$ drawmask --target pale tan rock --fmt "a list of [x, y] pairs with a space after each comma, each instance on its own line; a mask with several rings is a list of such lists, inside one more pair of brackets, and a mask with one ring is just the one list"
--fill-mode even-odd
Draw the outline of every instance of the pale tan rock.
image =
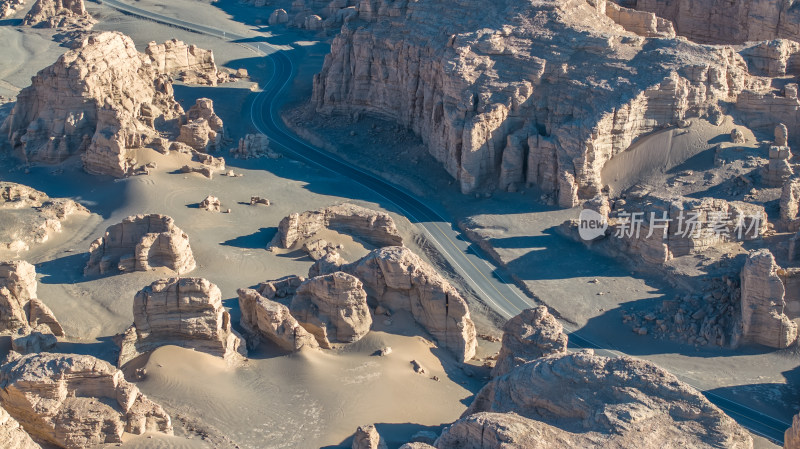
[[[499, 426], [491, 420], [481, 423], [479, 417], [469, 425], [472, 429], [461, 429], [446, 430], [437, 442], [437, 447], [470, 447], [483, 448], [516, 447], [635, 447], [650, 448], [673, 447], [750, 449], [753, 444], [750, 434], [693, 388], [652, 363], [627, 357], [611, 358], [594, 355], [590, 349], [575, 353], [554, 355], [538, 359], [513, 369], [508, 374], [495, 378], [480, 391], [462, 418], [483, 412], [508, 414], [509, 426]], [[481, 446], [481, 439], [472, 440], [488, 424], [487, 441], [517, 443], [507, 446], [490, 444]], [[459, 441], [459, 434], [464, 445], [456, 446], [453, 441]], [[516, 416], [527, 418], [528, 422], [517, 420]]]
[[362, 282], [353, 276], [342, 272], [337, 272], [332, 274], [311, 278], [303, 282], [297, 289], [290, 305], [290, 312], [304, 328], [314, 336], [321, 347], [331, 349], [331, 343], [351, 343], [359, 340], [370, 331], [372, 320], [367, 303], [367, 294], [364, 290]]
[[172, 433], [171, 419], [162, 408], [140, 393], [137, 387], [125, 381], [123, 374], [107, 362], [85, 355], [55, 354], [43, 353], [23, 356], [10, 361], [0, 368], [0, 401], [5, 409], [35, 438], [68, 449], [77, 449], [105, 443], [120, 443], [123, 432], [138, 434], [146, 432]]
[[0, 407], [0, 447], [7, 449], [41, 449], [41, 446], [32, 440], [30, 436], [21, 426], [17, 420], [10, 416], [6, 410]]
[[563, 327], [544, 305], [539, 307], [525, 310], [505, 323], [503, 329], [502, 345], [495, 366], [492, 371], [492, 377], [502, 376], [517, 366], [551, 354], [562, 354], [567, 352], [567, 336], [563, 331]]
[[56, 347], [58, 340], [49, 327], [41, 323], [34, 328], [26, 327], [20, 327], [12, 336], [11, 346], [12, 350], [21, 354], [25, 354], [45, 352], [51, 352]]
[[769, 161], [762, 178], [764, 182], [767, 186], [778, 187], [783, 185], [795, 174], [790, 161], [792, 154], [790, 147], [786, 146], [771, 146], [768, 151]]
[[439, 345], [453, 353], [459, 361], [468, 361], [474, 356], [477, 345], [475, 327], [471, 319], [467, 303], [455, 289], [431, 267], [407, 248], [394, 246], [374, 250], [362, 259], [351, 264], [340, 266], [339, 270], [353, 275], [362, 281], [367, 294], [379, 305], [393, 311], [405, 310], [438, 341]]
[[162, 44], [158, 44], [154, 41], [150, 42], [145, 49], [145, 53], [159, 72], [168, 74], [183, 82], [191, 84], [200, 84], [216, 86], [218, 82], [219, 74], [212, 51], [200, 48], [195, 45], [189, 45], [175, 38]]
[[306, 347], [312, 349], [320, 347], [314, 336], [304, 329], [292, 315], [285, 305], [267, 298], [256, 290], [250, 289], [238, 289], [239, 303], [242, 316], [240, 324], [246, 333], [250, 347], [255, 347], [261, 339], [266, 339], [275, 344], [282, 349], [288, 351], [296, 351]]
[[354, 435], [352, 445], [352, 449], [385, 449], [388, 447], [383, 439], [382, 439], [374, 425], [359, 426]]
[[172, 86], [168, 75], [158, 73], [146, 55], [137, 52], [133, 42], [129, 37], [117, 32], [106, 32], [86, 37], [79, 47], [67, 52], [54, 64], [42, 70], [32, 78], [32, 85], [22, 90], [10, 115], [0, 127], [0, 132], [6, 134], [16, 153], [26, 162], [58, 163], [75, 154], [82, 154], [84, 168], [91, 173], [121, 177], [132, 173], [137, 164], [131, 149], [150, 144], [159, 135], [154, 126], [157, 121], [168, 121], [179, 117], [184, 112], [174, 99]]
[[283, 24], [288, 23], [289, 19], [287, 11], [279, 8], [273, 11], [270, 16], [268, 20], [268, 24], [271, 25]]
[[34, 266], [24, 261], [0, 261], [0, 332], [15, 332], [21, 329], [30, 329], [34, 328], [44, 331], [39, 326], [45, 326], [54, 336], [64, 336], [64, 331], [49, 308], [37, 298], [37, 289], [36, 274]]
[[199, 98], [186, 114], [187, 121], [193, 121], [201, 118], [207, 120], [209, 128], [216, 132], [221, 132], [223, 128], [223, 122], [221, 118], [217, 116], [214, 110], [213, 101], [207, 98]]
[[772, 253], [767, 249], [751, 252], [745, 264], [741, 274], [742, 339], [748, 342], [753, 342], [775, 348], [784, 348], [794, 343], [797, 338], [797, 324], [786, 315], [786, 287], [780, 275], [783, 270], [778, 266]]
[[741, 130], [737, 129], [739, 128], [734, 128], [731, 132], [731, 142], [736, 143], [745, 143], [745, 139], [744, 135]]
[[338, 271], [341, 266], [347, 263], [337, 251], [327, 251], [321, 258], [315, 261], [315, 262], [309, 270], [309, 277], [313, 277], [332, 273]]
[[794, 232], [800, 230], [800, 178], [792, 178], [784, 182], [780, 199], [780, 224], [789, 231]]
[[24, 251], [29, 249], [31, 245], [45, 242], [55, 233], [61, 232], [63, 222], [73, 216], [84, 217], [89, 216], [89, 211], [83, 206], [70, 199], [64, 198], [50, 198], [44, 193], [24, 185], [8, 182], [0, 181], [0, 211], [14, 211], [5, 213], [4, 225], [0, 231], [0, 248], [18, 251]]
[[634, 2], [636, 9], [652, 12], [674, 23], [676, 32], [680, 35], [702, 43], [725, 44], [736, 44], [751, 41], [771, 40], [778, 38], [786, 38], [800, 41], [800, 14], [791, 2], [780, 2], [757, 0], [735, 0], [725, 3], [712, 0], [639, 0]]
[[800, 414], [793, 416], [792, 426], [785, 431], [784, 438], [784, 449], [800, 449]]
[[49, 28], [58, 28], [73, 27], [84, 30], [88, 30], [92, 28], [97, 21], [87, 12], [84, 4], [84, 0], [37, 0], [23, 20], [22, 25], [37, 26]]
[[[756, 240], [764, 236], [768, 228], [767, 214], [763, 206], [739, 201], [728, 201], [716, 198], [695, 198], [665, 195], [645, 190], [632, 190], [623, 201], [617, 201], [609, 216], [609, 226], [607, 242], [615, 251], [638, 257], [650, 264], [661, 264], [676, 257], [700, 253], [706, 249], [730, 242], [740, 242]], [[563, 230], [569, 234], [569, 229], [577, 230], [578, 223], [573, 221], [564, 224]]]
[[118, 366], [122, 366], [140, 355], [166, 345], [173, 345], [192, 349], [220, 357], [231, 362], [240, 356], [246, 356], [246, 349], [240, 336], [233, 330], [229, 313], [222, 305], [221, 292], [216, 285], [203, 278], [171, 278], [156, 281], [136, 294], [133, 307], [134, 323], [126, 332], [120, 346]]
[[117, 268], [121, 271], [147, 271], [154, 267], [162, 266], [181, 274], [191, 271], [196, 267], [188, 236], [176, 226], [172, 218], [164, 215], [151, 214], [131, 216], [119, 223], [108, 228], [103, 236], [94, 241], [89, 249], [90, 257], [83, 274], [105, 274]]
[[402, 245], [402, 239], [391, 216], [384, 212], [376, 211], [352, 204], [345, 203], [318, 210], [292, 214], [281, 221], [278, 228], [278, 232], [274, 238], [272, 244], [281, 248], [291, 248], [299, 241], [310, 238], [321, 229], [326, 228], [354, 235], [376, 246], [387, 246]]
[[260, 134], [247, 134], [245, 137], [240, 139], [239, 142], [238, 147], [230, 149], [230, 152], [234, 157], [242, 159], [256, 158], [264, 156], [271, 156], [275, 154], [269, 149], [269, 139], [266, 135]]
[[214, 212], [221, 212], [221, 204], [220, 200], [216, 197], [209, 195], [203, 201], [199, 203], [199, 208], [207, 211]]
[[337, 250], [336, 246], [330, 243], [323, 239], [308, 239], [303, 245], [303, 250], [308, 254], [311, 259], [316, 261], [322, 259], [326, 255]]
[[360, 0], [357, 19], [345, 21], [342, 31], [334, 40], [322, 70], [314, 79], [313, 105], [322, 114], [379, 115], [409, 128], [421, 137], [430, 152], [459, 183], [464, 194], [498, 187], [506, 190], [523, 180], [535, 185], [561, 206], [573, 207], [603, 191], [602, 169], [610, 159], [626, 150], [636, 138], [693, 117], [718, 115], [731, 101], [761, 126], [774, 126], [773, 117], [793, 117], [799, 100], [781, 97], [768, 80], [753, 78], [742, 55], [728, 47], [709, 47], [666, 36], [654, 41], [634, 34], [669, 36], [669, 23], [651, 14], [641, 14], [617, 6], [610, 1], [572, 1], [552, 0], [520, 3], [504, 0], [487, 5], [480, 1], [412, 2], [400, 4], [386, 0]]
[[25, 0], [0, 0], [0, 19], [10, 18], [18, 12], [22, 10], [25, 4]]

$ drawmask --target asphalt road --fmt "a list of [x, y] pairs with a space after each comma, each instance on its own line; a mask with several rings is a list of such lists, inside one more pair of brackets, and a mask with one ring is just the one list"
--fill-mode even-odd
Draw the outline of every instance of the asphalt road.
[[[392, 204], [408, 219], [420, 229], [458, 273], [490, 308], [507, 319], [536, 304], [513, 283], [506, 280], [497, 266], [461, 233], [447, 214], [434, 205], [424, 203], [405, 190], [387, 181], [362, 170], [327, 152], [301, 140], [285, 127], [279, 115], [282, 93], [295, 75], [292, 61], [282, 50], [265, 42], [255, 42], [253, 36], [244, 36], [211, 27], [157, 14], [116, 0], [103, 0], [99, 2], [125, 13], [168, 25], [238, 43], [268, 57], [273, 69], [270, 79], [251, 106], [251, 119], [256, 129], [269, 137], [272, 146], [278, 146], [299, 160], [342, 175], [366, 187]], [[702, 391], [707, 398], [750, 431], [782, 445], [785, 430], [790, 424], [710, 392]], [[613, 357], [624, 355], [621, 351], [601, 345], [579, 335], [565, 322], [570, 344], [583, 348], [592, 348], [597, 354]], [[692, 384], [691, 380], [684, 377], [683, 381]]]

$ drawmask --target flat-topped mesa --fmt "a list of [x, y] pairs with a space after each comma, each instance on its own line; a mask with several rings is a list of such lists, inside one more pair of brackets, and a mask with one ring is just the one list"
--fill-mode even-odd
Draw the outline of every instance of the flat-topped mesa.
[[[799, 107], [795, 84], [786, 87], [750, 70], [744, 55], [751, 54], [751, 46], [738, 51], [731, 47], [700, 45], [681, 38], [670, 38], [668, 23], [651, 14], [643, 14], [616, 6], [610, 1], [548, 0], [535, 2], [452, 0], [441, 2], [394, 2], [386, 0], [363, 0], [357, 4], [357, 17], [345, 23], [333, 42], [321, 72], [314, 79], [312, 104], [321, 114], [377, 115], [406, 126], [420, 136], [430, 152], [459, 183], [463, 193], [495, 189], [515, 190], [526, 183], [540, 187], [548, 201], [570, 208], [604, 191], [603, 169], [611, 159], [627, 150], [638, 137], [697, 116], [719, 125], [725, 114], [740, 115], [749, 127], [762, 132], [791, 117], [790, 129], [799, 124], [793, 112]], [[797, 75], [795, 60], [798, 52], [759, 55], [764, 67], [783, 65], [784, 76]], [[684, 11], [702, 0], [682, 1]], [[443, 10], [460, 12], [443, 16]]]
[[320, 347], [314, 336], [303, 328], [290, 312], [288, 307], [278, 302], [272, 300], [253, 289], [239, 289], [238, 292], [241, 315], [240, 323], [246, 334], [248, 344], [251, 348], [257, 346], [263, 338], [269, 341], [286, 351], [295, 351], [305, 348], [314, 349]]
[[0, 447], [7, 449], [42, 449], [40, 445], [34, 441], [26, 431], [22, 427], [17, 420], [10, 416], [6, 410], [0, 407]]
[[742, 340], [775, 348], [785, 348], [791, 345], [797, 340], [798, 330], [794, 319], [800, 318], [800, 268], [785, 270], [778, 266], [772, 253], [767, 248], [750, 253], [741, 273]]
[[151, 214], [126, 217], [121, 223], [109, 227], [103, 236], [94, 241], [89, 249], [90, 257], [84, 270], [84, 275], [103, 274], [116, 270], [123, 272], [136, 271], [147, 271], [155, 267], [165, 267], [180, 275], [192, 271], [196, 265], [187, 235], [176, 226], [172, 218], [164, 215]]
[[282, 220], [279, 225], [278, 231], [271, 244], [283, 248], [291, 248], [299, 241], [310, 238], [319, 231], [325, 228], [349, 234], [364, 240], [372, 245], [380, 247], [402, 245], [403, 241], [391, 216], [387, 213], [369, 209], [349, 203], [345, 203], [318, 210], [292, 214]]
[[136, 386], [127, 382], [121, 372], [108, 363], [88, 355], [42, 353], [23, 356], [12, 360], [0, 368], [0, 403], [35, 439], [68, 449], [78, 449], [106, 443], [121, 443], [123, 432], [139, 435], [148, 432], [172, 434], [171, 419], [163, 409], [140, 392]]
[[228, 361], [233, 361], [239, 356], [246, 356], [246, 349], [243, 340], [232, 328], [230, 314], [223, 308], [220, 289], [208, 280], [200, 278], [172, 278], [157, 280], [137, 293], [133, 305], [134, 323], [125, 333], [120, 343], [120, 352], [118, 363], [120, 367], [137, 357], [165, 345], [173, 345], [196, 350], [220, 357]]
[[780, 1], [746, 0], [733, 0], [721, 5], [717, 0], [686, 0], [682, 1], [662, 0], [639, 0], [633, 2], [637, 10], [653, 12], [660, 17], [673, 22], [677, 34], [698, 42], [713, 44], [740, 44], [751, 41], [772, 40], [778, 38], [785, 38], [800, 41], [800, 13], [792, 2]]
[[21, 329], [32, 329], [36, 328], [42, 330], [39, 326], [44, 326], [46, 330], [57, 336], [64, 336], [64, 331], [52, 312], [42, 301], [37, 298], [37, 287], [35, 267], [26, 261], [0, 261], [0, 333], [16, 332]]
[[391, 311], [408, 311], [420, 325], [437, 340], [439, 345], [453, 353], [459, 361], [469, 361], [475, 354], [477, 345], [475, 328], [470, 316], [468, 305], [455, 288], [437, 273], [435, 269], [421, 259], [408, 248], [394, 246], [374, 250], [358, 261], [339, 267], [338, 270], [352, 275], [361, 280], [372, 304], [379, 305]]
[[162, 44], [158, 44], [154, 41], [150, 42], [145, 49], [145, 53], [150, 59], [159, 72], [168, 74], [180, 81], [190, 84], [201, 84], [215, 86], [220, 82], [227, 81], [227, 75], [218, 71], [212, 51], [200, 48], [195, 45], [189, 45], [175, 38]]
[[223, 121], [214, 113], [213, 101], [207, 98], [199, 98], [187, 113], [185, 118], [186, 123], [181, 126], [179, 135], [176, 141], [183, 143], [200, 152], [212, 152], [220, 148], [223, 138]]
[[133, 149], [149, 144], [159, 136], [156, 126], [178, 118], [184, 113], [174, 98], [169, 75], [159, 73], [146, 55], [137, 52], [132, 39], [118, 32], [105, 32], [87, 37], [78, 48], [68, 51], [52, 65], [40, 71], [32, 79], [32, 85], [22, 90], [10, 115], [0, 127], [0, 132], [7, 135], [15, 154], [27, 162], [58, 163], [75, 154], [82, 154], [85, 171], [92, 173], [122, 177], [132, 173], [136, 165]]
[[[538, 359], [514, 368], [507, 374], [493, 379], [476, 396], [462, 418], [469, 419], [471, 415], [487, 412], [525, 419], [524, 425], [510, 427], [506, 439], [516, 432], [535, 434], [538, 428], [548, 438], [546, 447], [554, 447], [553, 443], [575, 441], [575, 445], [559, 443], [558, 447], [626, 447], [649, 448], [674, 447], [750, 449], [753, 443], [749, 433], [692, 387], [650, 362], [627, 357], [611, 358], [594, 355], [590, 349], [575, 353], [554, 355]], [[441, 444], [452, 440], [446, 428], [436, 447], [499, 447], [495, 446], [480, 446], [480, 423], [474, 423], [478, 431], [467, 434], [479, 438], [473, 442], [477, 446]]]
[[88, 216], [89, 212], [85, 207], [70, 199], [64, 198], [50, 198], [44, 193], [24, 185], [0, 181], [0, 210], [15, 211], [7, 214], [3, 229], [0, 229], [0, 248], [18, 252], [30, 249], [31, 244], [42, 243], [48, 240], [50, 236], [61, 231], [63, 222], [73, 215]]
[[492, 377], [503, 376], [515, 367], [548, 355], [567, 353], [567, 335], [563, 333], [563, 327], [544, 305], [539, 307], [525, 310], [505, 323], [503, 330], [502, 345], [495, 366], [492, 371]]
[[87, 12], [84, 4], [84, 0], [37, 0], [23, 20], [22, 25], [45, 27], [48, 28], [55, 28], [74, 27], [79, 29], [88, 30], [92, 28], [97, 21]]
[[11, 17], [17, 13], [22, 10], [25, 4], [25, 0], [0, 0], [0, 19], [3, 19]]
[[364, 290], [362, 282], [353, 276], [342, 272], [337, 272], [312, 278], [305, 281], [298, 287], [290, 304], [290, 312], [307, 331], [313, 334], [322, 348], [331, 348], [331, 343], [351, 343], [359, 340], [368, 333], [372, 324], [372, 319], [367, 302], [367, 294]]

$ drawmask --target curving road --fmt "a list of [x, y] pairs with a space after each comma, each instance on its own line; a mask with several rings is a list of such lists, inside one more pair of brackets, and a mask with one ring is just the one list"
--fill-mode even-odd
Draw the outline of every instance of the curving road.
[[[483, 301], [504, 318], [511, 318], [525, 309], [535, 305], [515, 284], [504, 279], [490, 259], [464, 237], [447, 214], [420, 200], [400, 187], [358, 168], [327, 152], [302, 141], [286, 128], [279, 116], [280, 102], [283, 92], [294, 77], [294, 67], [292, 61], [282, 50], [265, 42], [253, 42], [254, 38], [158, 14], [115, 0], [100, 0], [99, 2], [131, 15], [240, 44], [267, 56], [273, 68], [269, 81], [253, 102], [251, 108], [251, 119], [255, 129], [269, 137], [272, 145], [277, 145], [297, 159], [344, 176], [362, 185], [392, 204], [419, 228]], [[752, 432], [782, 444], [785, 431], [790, 424], [710, 392], [703, 391], [707, 398]], [[581, 348], [590, 348], [600, 355], [615, 357], [625, 354], [612, 348], [605, 348], [577, 334], [572, 327], [565, 323], [570, 343]], [[692, 384], [692, 380], [682, 377], [683, 381]]]

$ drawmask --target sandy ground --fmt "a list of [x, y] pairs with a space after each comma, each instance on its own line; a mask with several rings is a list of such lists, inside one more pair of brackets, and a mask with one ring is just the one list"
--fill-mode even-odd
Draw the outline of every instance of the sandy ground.
[[[788, 423], [800, 409], [800, 357], [793, 351], [771, 351], [765, 348], [742, 348], [738, 350], [698, 347], [635, 335], [622, 322], [622, 314], [634, 310], [649, 310], [682, 291], [664, 276], [642, 271], [629, 261], [615, 260], [587, 250], [585, 246], [560, 237], [554, 229], [566, 220], [578, 218], [579, 209], [563, 210], [544, 205], [546, 199], [532, 187], [515, 193], [499, 192], [469, 196], [460, 194], [457, 184], [428, 153], [419, 138], [391, 122], [368, 116], [355, 121], [346, 117], [327, 118], [314, 113], [307, 103], [311, 87], [297, 83], [292, 98], [300, 98], [287, 106], [283, 120], [300, 134], [326, 144], [327, 148], [354, 163], [388, 178], [445, 210], [465, 228], [473, 229], [471, 238], [500, 263], [517, 284], [575, 328], [580, 335], [601, 345], [653, 361], [694, 385], [765, 412]], [[721, 141], [728, 141], [733, 124], [729, 120], [716, 128], [705, 122], [696, 122], [691, 130], [669, 130], [637, 143], [631, 152], [609, 165], [602, 175], [620, 191], [641, 180], [678, 184], [682, 181], [676, 172], [683, 173], [714, 162], [714, 147]], [[690, 195], [700, 195], [710, 189], [727, 189], [729, 185], [720, 179], [704, 184], [701, 179]], [[748, 140], [746, 145], [756, 145], [758, 139], [748, 130], [741, 128]], [[726, 195], [732, 199], [744, 199], [747, 189]], [[318, 55], [309, 53], [307, 72], [319, 66], [309, 62]], [[375, 167], [392, 167], [392, 173], [378, 172]], [[653, 152], [651, 148], [669, 146], [669, 150]], [[691, 187], [696, 179], [686, 179], [685, 184]], [[759, 440], [764, 447], [772, 447], [771, 443]], [[299, 79], [307, 79], [301, 67]], [[658, 154], [656, 159], [645, 154]]]
[[[238, 318], [235, 289], [289, 274], [305, 274], [311, 262], [303, 253], [264, 251], [280, 219], [291, 212], [314, 209], [345, 200], [394, 212], [390, 207], [349, 181], [287, 159], [227, 162], [245, 177], [208, 179], [173, 172], [187, 161], [145, 150], [140, 159], [157, 161], [159, 168], [151, 176], [117, 180], [86, 175], [73, 160], [60, 171], [50, 167], [34, 167], [26, 175], [7, 162], [0, 167], [0, 178], [29, 185], [53, 196], [76, 198], [96, 214], [88, 219], [65, 222], [64, 232], [20, 256], [36, 264], [40, 277], [39, 296], [52, 308], [71, 337], [58, 348], [66, 352], [90, 353], [111, 361], [115, 353], [110, 337], [126, 328], [132, 320], [131, 306], [134, 293], [166, 272], [148, 272], [87, 279], [81, 275], [88, 245], [108, 226], [136, 213], [165, 213], [189, 234], [199, 267], [190, 275], [207, 277], [219, 286], [236, 322]], [[147, 360], [148, 377], [139, 384], [143, 391], [165, 405], [179, 423], [176, 437], [132, 437], [124, 447], [315, 447], [344, 444], [358, 425], [374, 422], [395, 447], [421, 429], [452, 422], [464, 409], [470, 395], [482, 385], [479, 378], [468, 378], [444, 355], [412, 335], [412, 327], [394, 323], [394, 329], [376, 331], [346, 351], [290, 355], [272, 354], [262, 345], [242, 367], [228, 368], [212, 357], [176, 348], [161, 348]], [[534, 190], [476, 198], [463, 196], [447, 174], [427, 154], [416, 137], [390, 123], [367, 118], [356, 124], [338, 118], [324, 123], [297, 119], [296, 126], [324, 128], [327, 139], [349, 158], [368, 167], [397, 166], [391, 178], [423, 197], [436, 199], [449, 214], [479, 229], [516, 281], [589, 337], [657, 362], [680, 376], [691, 376], [696, 385], [765, 409], [788, 421], [798, 401], [798, 356], [785, 352], [706, 350], [634, 336], [620, 326], [623, 309], [648, 306], [675, 293], [664, 280], [632, 272], [631, 267], [595, 254], [556, 235], [552, 228], [578, 213], [541, 206]], [[96, 3], [88, 3], [89, 11], [101, 21], [95, 30], [119, 30], [131, 35], [140, 50], [152, 39], [161, 42], [174, 37], [215, 51], [217, 63], [234, 69], [246, 67], [255, 83], [268, 78], [268, 65], [245, 47], [122, 15]], [[53, 41], [48, 31], [21, 31], [12, 18], [0, 26], [3, 58], [0, 62], [0, 95], [12, 96], [29, 84], [30, 75], [51, 64], [65, 49]], [[143, 0], [131, 3], [167, 14], [254, 36], [272, 9], [254, 10], [233, 0], [220, 2], [177, 0], [167, 3]], [[247, 109], [252, 97], [249, 81], [213, 88], [176, 85], [176, 94], [186, 107], [203, 95], [212, 98], [229, 134], [236, 137], [252, 131]], [[290, 98], [305, 99], [310, 95], [310, 77], [318, 70], [327, 47], [315, 37], [277, 28], [267, 39], [275, 44], [292, 44], [303, 56]], [[193, 207], [209, 193], [219, 197], [232, 214], [213, 214]], [[479, 331], [498, 335], [472, 294], [467, 293]], [[408, 222], [394, 214], [402, 233], [419, 255], [425, 245]], [[412, 373], [408, 361], [417, 357], [440, 382]], [[252, 194], [267, 197], [274, 203], [268, 208], [246, 204]], [[376, 358], [371, 353], [388, 344], [395, 350], [388, 358]], [[480, 341], [479, 355], [493, 353], [498, 345]], [[366, 250], [340, 237], [353, 257]], [[646, 164], [635, 163], [641, 173], [653, 168]], [[372, 151], [379, 144], [385, 151]]]
[[[199, 267], [188, 275], [208, 278], [219, 286], [236, 324], [239, 318], [236, 289], [290, 274], [306, 275], [312, 261], [301, 251], [266, 251], [265, 247], [275, 233], [280, 220], [289, 213], [320, 208], [347, 200], [371, 208], [384, 209], [379, 200], [348, 180], [288, 159], [228, 160], [228, 166], [243, 177], [216, 176], [212, 181], [197, 174], [178, 174], [179, 167], [189, 162], [188, 156], [140, 150], [139, 162], [155, 161], [159, 167], [150, 175], [118, 180], [84, 174], [77, 159], [57, 166], [32, 166], [27, 174], [11, 159], [0, 163], [0, 179], [27, 184], [54, 197], [72, 197], [94, 213], [88, 218], [66, 220], [63, 231], [22, 254], [0, 253], [0, 259], [22, 258], [35, 264], [39, 275], [39, 297], [51, 307], [70, 337], [59, 343], [58, 351], [92, 354], [114, 363], [117, 351], [110, 338], [131, 325], [134, 293], [154, 280], [171, 275], [167, 270], [87, 278], [82, 275], [89, 245], [111, 225], [132, 214], [157, 213], [170, 215], [188, 235]], [[241, 366], [231, 367], [208, 355], [174, 347], [161, 348], [145, 361], [148, 375], [138, 386], [168, 409], [176, 423], [176, 437], [152, 435], [126, 438], [124, 447], [173, 448], [227, 447], [253, 448], [278, 447], [311, 448], [349, 446], [349, 438], [359, 425], [374, 423], [395, 448], [420, 430], [435, 430], [457, 418], [484, 381], [484, 370], [463, 371], [451, 356], [417, 335], [425, 334], [407, 317], [395, 314], [390, 321], [376, 320], [375, 330], [358, 343], [339, 350], [288, 355], [275, 353], [264, 343]], [[131, 36], [140, 50], [150, 41], [176, 38], [214, 50], [217, 63], [233, 69], [247, 68], [253, 80], [222, 85], [216, 88], [175, 85], [176, 96], [187, 109], [199, 97], [211, 97], [234, 147], [237, 138], [253, 130], [248, 117], [252, 83], [269, 78], [267, 63], [242, 46], [122, 15], [95, 3], [86, 6], [100, 21], [95, 30], [119, 30]], [[0, 26], [0, 38], [8, 47], [0, 64], [0, 95], [12, 96], [29, 84], [30, 77], [68, 49], [53, 42], [51, 32], [22, 30], [13, 19]], [[134, 2], [162, 13], [255, 35], [251, 27], [231, 20], [255, 21], [246, 8], [233, 1], [214, 6], [207, 2], [180, 0], [167, 4], [148, 1]], [[425, 258], [424, 243], [408, 220], [392, 213], [408, 246]], [[354, 261], [369, 249], [351, 236], [329, 233], [323, 237], [344, 245], [344, 256]], [[207, 195], [217, 196], [231, 213], [211, 213], [195, 207]], [[249, 206], [249, 198], [256, 195], [271, 199], [272, 206]], [[409, 361], [417, 359], [426, 367], [427, 375], [414, 374]], [[274, 43], [299, 41], [298, 35], [271, 36]], [[388, 345], [394, 349], [388, 357], [377, 357], [373, 353]], [[317, 49], [318, 42], [304, 38], [297, 46]], [[496, 351], [496, 343], [481, 351], [487, 354]], [[475, 321], [490, 326], [490, 320], [477, 316]], [[497, 333], [497, 329], [481, 327], [483, 332]]]

